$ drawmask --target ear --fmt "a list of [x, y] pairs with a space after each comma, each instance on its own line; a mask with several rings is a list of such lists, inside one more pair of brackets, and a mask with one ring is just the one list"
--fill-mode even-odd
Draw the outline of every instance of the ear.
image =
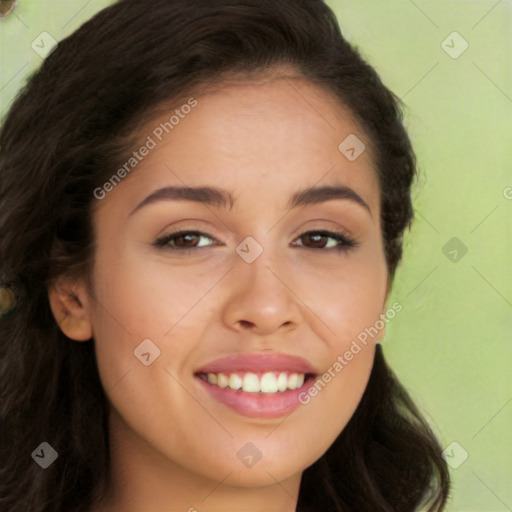
[[62, 332], [68, 337], [77, 341], [86, 341], [92, 338], [92, 327], [89, 308], [90, 300], [85, 284], [80, 280], [73, 280], [69, 278], [61, 278], [48, 288], [48, 295], [51, 309], [54, 317]]

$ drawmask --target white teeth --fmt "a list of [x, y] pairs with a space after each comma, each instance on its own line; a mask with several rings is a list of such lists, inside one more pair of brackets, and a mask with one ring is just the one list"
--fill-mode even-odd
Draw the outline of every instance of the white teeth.
[[229, 378], [229, 387], [235, 390], [241, 389], [242, 385], [242, 380], [238, 374], [231, 374]]
[[260, 391], [260, 387], [259, 380], [257, 375], [253, 373], [245, 373], [243, 377], [243, 381], [242, 387], [243, 391], [250, 392], [258, 392]]
[[289, 376], [287, 385], [288, 389], [293, 390], [297, 388], [297, 381], [298, 377], [296, 373], [294, 373]]
[[270, 372], [266, 372], [268, 373], [263, 374], [260, 381], [259, 385], [260, 387], [260, 391], [264, 393], [276, 393], [278, 390], [278, 386], [277, 379], [275, 374]]
[[274, 393], [297, 389], [304, 385], [305, 378], [305, 374], [300, 373], [274, 372], [267, 372], [261, 375], [251, 372], [240, 372], [231, 374], [219, 373], [208, 373], [204, 378], [211, 384], [224, 388], [228, 387], [234, 390], [243, 390], [244, 392], [273, 394]]
[[287, 388], [287, 374], [283, 372], [281, 372], [278, 377], [277, 380], [277, 381], [278, 390], [281, 392], [285, 391]]
[[229, 377], [222, 373], [219, 373], [217, 376], [217, 384], [219, 387], [224, 388], [228, 387], [229, 383]]

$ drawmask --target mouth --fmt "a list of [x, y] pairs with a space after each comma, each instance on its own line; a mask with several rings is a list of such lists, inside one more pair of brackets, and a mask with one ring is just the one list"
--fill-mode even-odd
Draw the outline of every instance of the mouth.
[[300, 389], [308, 381], [314, 379], [315, 374], [309, 373], [273, 372], [268, 372], [262, 373], [249, 372], [223, 373], [204, 373], [200, 372], [195, 375], [206, 382], [222, 389], [228, 388], [235, 391], [240, 391], [248, 393], [269, 394], [283, 393], [289, 390], [293, 390]]
[[299, 396], [318, 375], [306, 360], [298, 357], [278, 354], [236, 354], [215, 361], [197, 371], [194, 375], [209, 397], [240, 414], [252, 418], [278, 418], [289, 414], [301, 404]]

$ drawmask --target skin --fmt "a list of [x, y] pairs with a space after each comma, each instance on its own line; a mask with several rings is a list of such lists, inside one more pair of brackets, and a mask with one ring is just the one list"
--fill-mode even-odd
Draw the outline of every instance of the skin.
[[[101, 381], [111, 404], [109, 423], [111, 462], [107, 493], [95, 512], [241, 511], [295, 511], [302, 472], [327, 450], [353, 415], [368, 381], [375, 351], [375, 338], [360, 352], [306, 405], [301, 405], [285, 418], [269, 419], [247, 418], [212, 398], [193, 374], [211, 360], [234, 353], [286, 353], [308, 359], [319, 375], [328, 370], [364, 328], [372, 326], [385, 310], [388, 280], [380, 223], [379, 190], [368, 137], [353, 120], [348, 109], [323, 90], [302, 79], [288, 76], [245, 82], [231, 82], [194, 96], [199, 104], [147, 155], [137, 168], [98, 203], [93, 219], [97, 242], [91, 292], [83, 280], [62, 281], [49, 291], [52, 310], [62, 330], [75, 341], [94, 339]], [[159, 201], [129, 213], [153, 191], [169, 185], [216, 186], [231, 192], [235, 201], [231, 209], [183, 201]], [[337, 199], [290, 210], [286, 204], [293, 193], [306, 187], [336, 184], [350, 186], [369, 205], [370, 211], [351, 200]], [[191, 239], [203, 247], [184, 254], [151, 246], [158, 237], [182, 229], [201, 231], [213, 237]], [[316, 244], [301, 234], [317, 230], [341, 231], [359, 243], [344, 253], [320, 247], [337, 242], [329, 237]], [[354, 161], [349, 161], [337, 147], [350, 134], [356, 134], [368, 148]], [[161, 355], [146, 367], [134, 355], [135, 348], [147, 337], [158, 347]], [[234, 250], [249, 235], [263, 248], [263, 253], [249, 265]], [[263, 457], [249, 469], [237, 457], [237, 453], [248, 441], [257, 446]], [[170, 119], [168, 112], [140, 131], [142, 142], [160, 122]]]

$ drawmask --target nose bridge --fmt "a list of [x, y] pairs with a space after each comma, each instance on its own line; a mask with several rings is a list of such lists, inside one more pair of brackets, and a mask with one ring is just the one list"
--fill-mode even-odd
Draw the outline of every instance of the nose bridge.
[[267, 291], [269, 293], [281, 295], [284, 287], [281, 267], [283, 267], [283, 255], [280, 256], [276, 244], [271, 244], [271, 236], [266, 236], [263, 241], [260, 235], [261, 244], [254, 238], [249, 235], [237, 248], [237, 253], [240, 259], [236, 264], [238, 277], [240, 279], [247, 284], [248, 288], [253, 294]]
[[272, 246], [270, 242], [271, 236], [265, 236], [262, 245], [254, 237], [247, 237], [237, 248], [238, 259], [232, 272], [230, 288], [224, 310], [225, 321], [233, 326], [238, 325], [251, 326], [255, 329], [269, 332], [277, 329], [282, 325], [288, 325], [300, 322], [300, 308], [296, 297], [292, 291], [293, 283], [288, 283], [292, 274], [289, 270], [289, 266], [284, 259], [276, 245]]

